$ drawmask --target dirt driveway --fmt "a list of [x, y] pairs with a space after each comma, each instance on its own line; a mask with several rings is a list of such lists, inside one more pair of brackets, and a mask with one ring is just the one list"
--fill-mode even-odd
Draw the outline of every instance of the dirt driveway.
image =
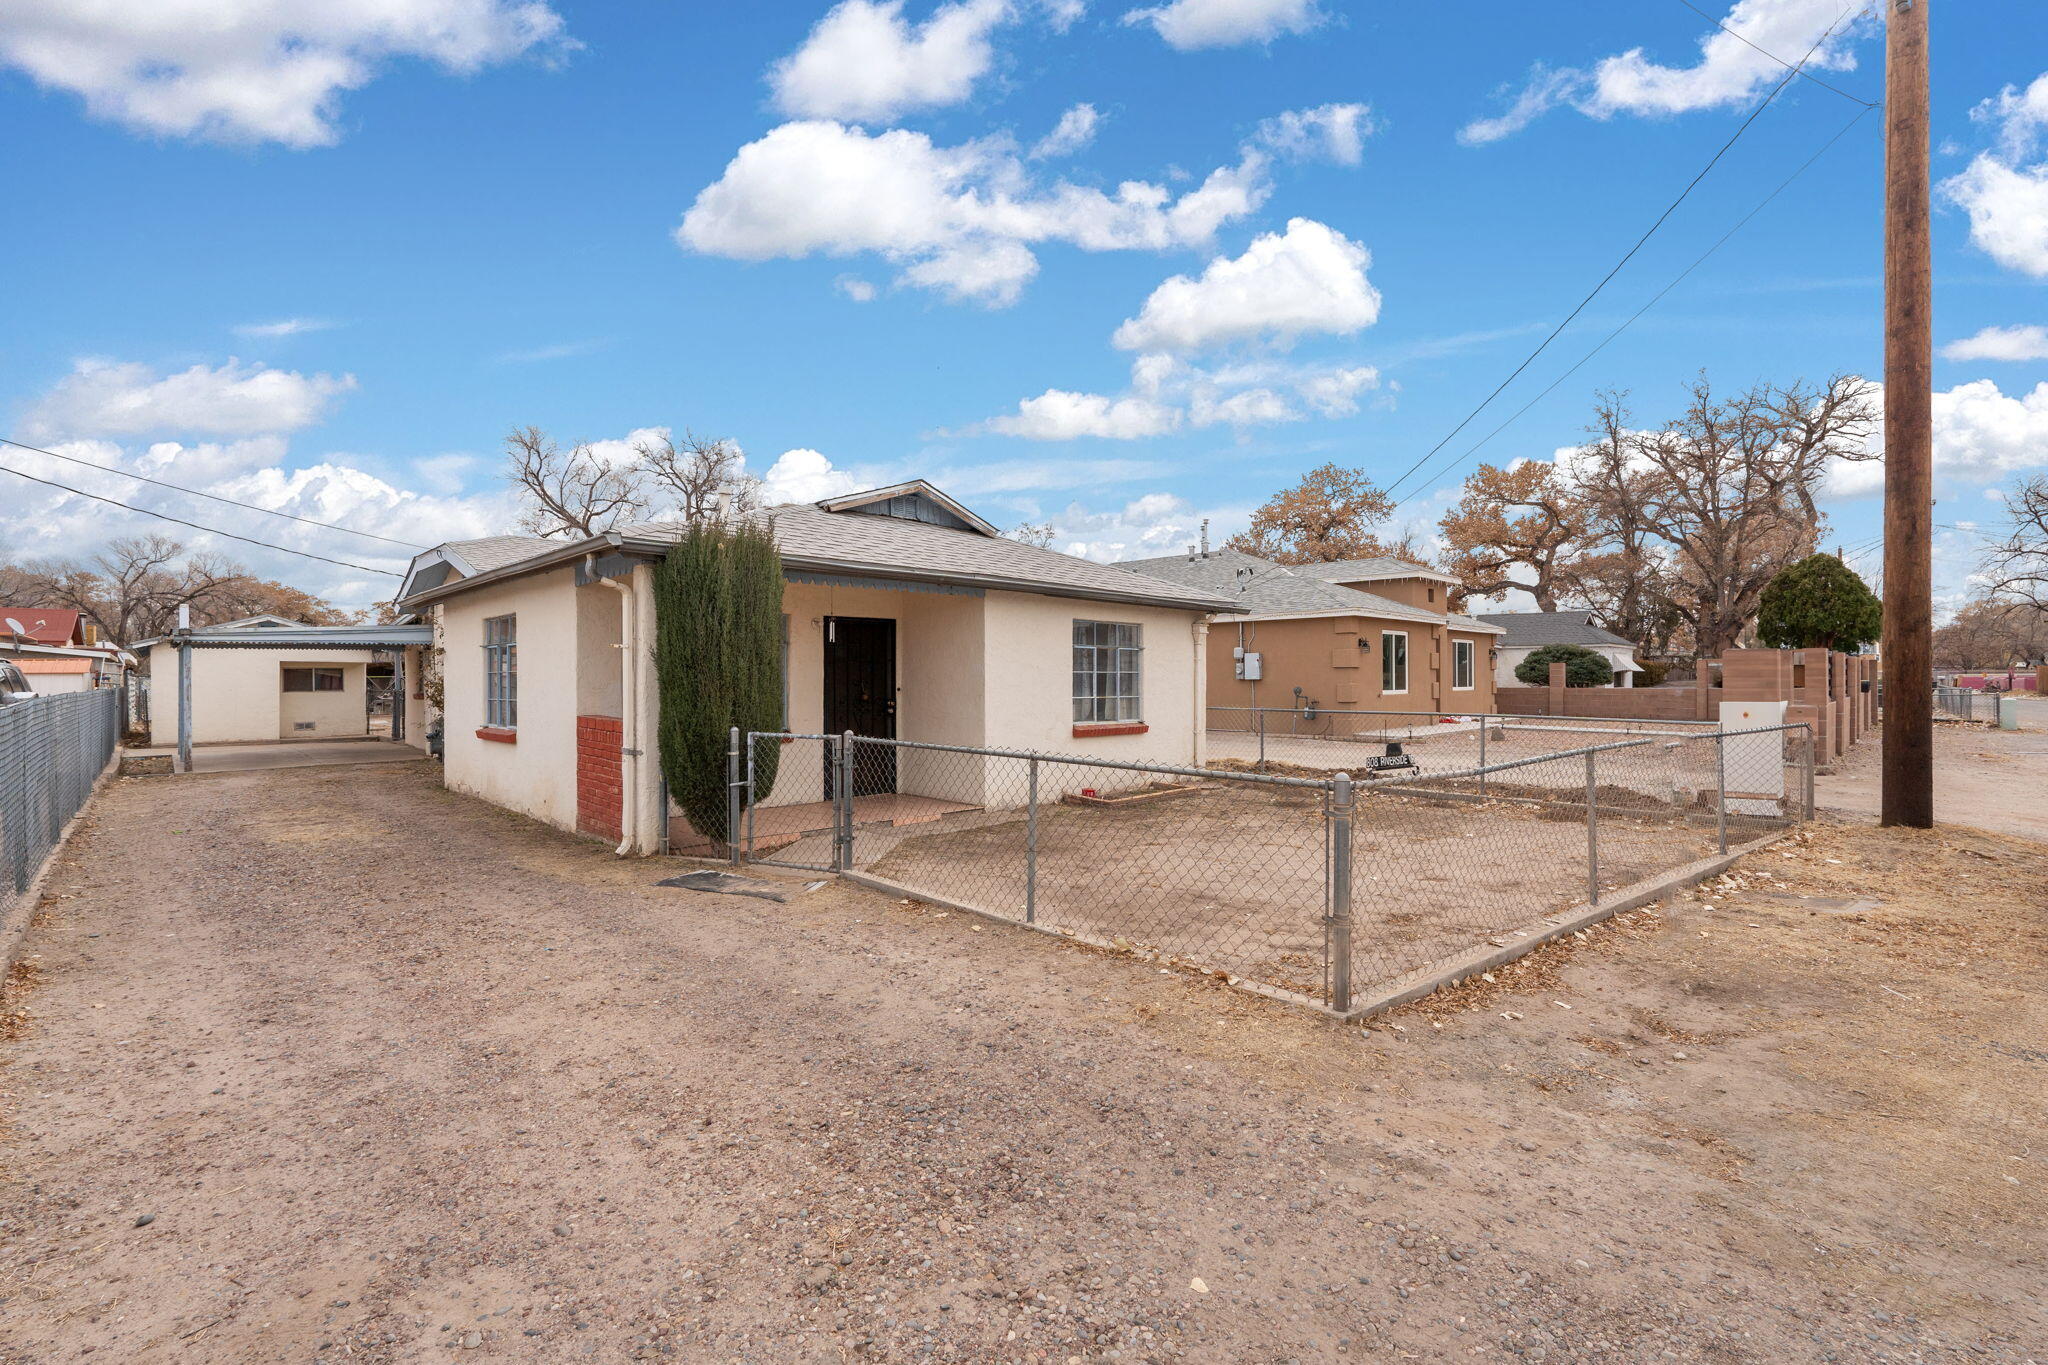
[[1361, 1034], [1191, 978], [832, 885], [779, 904], [653, 887], [664, 873], [439, 789], [426, 764], [119, 781], [66, 853], [8, 1002], [0, 1211], [0, 1358], [9, 1362], [554, 1360], [818, 1361], [2024, 1361], [2047, 1353], [2043, 1099], [2048, 1077], [2048, 849], [1997, 835], [1823, 829], [1753, 877], [1595, 932]]

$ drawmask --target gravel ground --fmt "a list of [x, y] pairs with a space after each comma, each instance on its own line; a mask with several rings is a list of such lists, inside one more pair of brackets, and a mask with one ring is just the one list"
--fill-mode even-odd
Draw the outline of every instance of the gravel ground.
[[67, 850], [10, 987], [0, 1065], [0, 1360], [503, 1360], [1237, 1362], [1493, 1359], [1717, 1362], [2027, 1360], [2044, 1354], [2041, 1141], [2048, 848], [1994, 835], [1819, 829], [1765, 870], [1550, 949], [1366, 1031], [1345, 1030], [1191, 976], [791, 875], [788, 904], [654, 887], [672, 868], [633, 862], [436, 787], [431, 766], [417, 765], [117, 781]]

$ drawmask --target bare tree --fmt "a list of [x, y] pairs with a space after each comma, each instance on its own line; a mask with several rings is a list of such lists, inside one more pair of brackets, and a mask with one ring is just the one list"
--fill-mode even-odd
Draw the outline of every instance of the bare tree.
[[523, 506], [519, 524], [524, 529], [539, 536], [589, 536], [646, 513], [648, 502], [637, 467], [612, 465], [595, 455], [588, 443], [578, 443], [566, 454], [538, 427], [515, 428], [506, 438], [508, 464], [506, 478], [520, 490]]
[[243, 567], [217, 554], [188, 555], [180, 543], [162, 535], [117, 539], [89, 562], [60, 561], [0, 567], [0, 582], [9, 598], [24, 605], [59, 606], [79, 610], [104, 639], [123, 644], [168, 632], [175, 625], [179, 607], [190, 607], [194, 623], [203, 625], [267, 611], [317, 623], [351, 620], [323, 600], [283, 584], [254, 579]]
[[2023, 601], [2038, 610], [2048, 610], [2048, 476], [2038, 475], [2026, 479], [2006, 499], [2008, 527], [2004, 538], [1994, 543], [1983, 565], [1993, 595]]
[[728, 438], [704, 439], [686, 430], [681, 444], [664, 435], [659, 442], [643, 441], [635, 445], [640, 457], [639, 470], [655, 487], [673, 497], [678, 516], [685, 522], [728, 519], [754, 510], [760, 502], [760, 481], [744, 472], [744, 456], [738, 444]]
[[1052, 524], [1024, 522], [1004, 533], [1007, 538], [1040, 548], [1049, 548], [1057, 533]]
[[2002, 668], [2025, 662], [2048, 661], [2048, 609], [2031, 602], [1984, 597], [1966, 603], [1949, 623], [1933, 631], [1934, 667], [1945, 670]]

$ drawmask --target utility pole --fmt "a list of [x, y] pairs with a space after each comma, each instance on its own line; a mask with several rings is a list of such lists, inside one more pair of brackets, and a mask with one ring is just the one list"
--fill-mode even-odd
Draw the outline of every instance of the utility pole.
[[1887, 0], [1885, 189], [1885, 499], [1883, 665], [1885, 680], [1882, 750], [1881, 825], [1926, 828], [1933, 824], [1931, 612], [1931, 396], [1932, 374], [1928, 0]]

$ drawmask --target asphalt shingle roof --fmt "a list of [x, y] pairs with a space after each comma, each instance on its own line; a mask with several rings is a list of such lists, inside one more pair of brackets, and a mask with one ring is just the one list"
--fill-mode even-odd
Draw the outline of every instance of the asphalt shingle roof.
[[1296, 572], [1331, 582], [1340, 583], [1354, 580], [1424, 575], [1443, 577], [1440, 571], [1421, 564], [1390, 556], [1380, 556], [1294, 566]]
[[1443, 619], [1439, 614], [1404, 605], [1362, 590], [1344, 587], [1305, 572], [1310, 566], [1284, 566], [1236, 550], [1220, 549], [1191, 560], [1186, 554], [1118, 563], [1115, 567], [1139, 574], [1210, 591], [1234, 599], [1253, 616], [1324, 612], [1352, 612], [1363, 615], [1432, 622]]
[[1586, 611], [1563, 611], [1495, 614], [1481, 615], [1480, 620], [1502, 627], [1507, 632], [1500, 643], [1505, 648], [1538, 647], [1555, 644], [1635, 648], [1634, 642], [1593, 624], [1591, 613]]
[[484, 573], [558, 547], [563, 542], [522, 535], [502, 535], [463, 541], [447, 542], [447, 548], [455, 552], [478, 573]]
[[[1232, 610], [1232, 596], [1135, 574], [1119, 566], [1104, 565], [1009, 539], [891, 516], [827, 511], [813, 504], [794, 503], [763, 509], [772, 521], [777, 548], [789, 568], [964, 582], [986, 587], [1162, 605], [1202, 611]], [[627, 540], [675, 541], [685, 532], [683, 523], [650, 521], [616, 528]]]

